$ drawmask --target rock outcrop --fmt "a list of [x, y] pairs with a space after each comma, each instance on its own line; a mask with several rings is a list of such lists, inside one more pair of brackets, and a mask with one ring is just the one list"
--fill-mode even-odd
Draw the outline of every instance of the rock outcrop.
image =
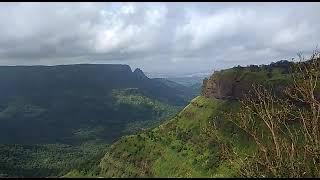
[[244, 94], [244, 93], [248, 91], [250, 86], [250, 82], [248, 82], [241, 80], [241, 74], [236, 72], [229, 73], [225, 73], [222, 71], [218, 71], [220, 72], [215, 72], [212, 76], [203, 80], [202, 92], [202, 96], [203, 95], [207, 97], [213, 97], [219, 99], [237, 99], [241, 98]]
[[201, 92], [203, 96], [216, 98], [217, 99], [241, 99], [245, 94], [249, 93], [252, 88], [252, 84], [259, 84], [267, 86], [272, 88], [276, 93], [281, 91], [290, 81], [290, 76], [288, 76], [290, 63], [285, 61], [281, 61], [276, 63], [272, 63], [269, 65], [263, 65], [259, 66], [253, 65], [246, 67], [240, 67], [240, 66], [229, 69], [214, 72], [210, 77], [203, 80], [202, 92]]

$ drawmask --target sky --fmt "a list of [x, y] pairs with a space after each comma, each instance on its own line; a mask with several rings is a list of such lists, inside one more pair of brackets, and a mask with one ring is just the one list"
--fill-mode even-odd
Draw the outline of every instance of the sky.
[[223, 3], [213, 2], [194, 3], [190, 2], [151, 2], [147, 3], [141, 2], [134, 3], [130, 2], [75, 2], [71, 3], [61, 2], [44, 2], [40, 3], [24, 2], [0, 3], [0, 65], [46, 65], [92, 63], [128, 64], [133, 68], [139, 68], [150, 74], [180, 75], [205, 73], [238, 65], [261, 64], [267, 64], [274, 61], [296, 57], [298, 52], [309, 54], [320, 42], [320, 3], [316, 2], [304, 3], [287, 3], [265, 2], [245, 3], [227, 2]]

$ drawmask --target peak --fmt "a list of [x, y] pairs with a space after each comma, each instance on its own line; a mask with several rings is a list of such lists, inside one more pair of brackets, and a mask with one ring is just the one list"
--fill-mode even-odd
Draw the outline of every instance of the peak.
[[141, 69], [137, 68], [134, 70], [134, 73], [138, 75], [139, 77], [144, 78], [148, 78]]
[[136, 73], [143, 73], [144, 74], [142, 70], [139, 68], [137, 68], [133, 71]]

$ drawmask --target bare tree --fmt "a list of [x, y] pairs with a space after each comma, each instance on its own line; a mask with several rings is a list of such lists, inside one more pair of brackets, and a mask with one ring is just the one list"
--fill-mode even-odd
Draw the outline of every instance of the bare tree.
[[320, 74], [320, 57], [318, 51], [314, 51], [312, 55], [308, 61], [299, 53], [300, 62], [294, 65], [291, 72], [293, 82], [291, 86], [286, 87], [283, 93], [285, 98], [275, 96], [271, 91], [260, 85], [253, 85], [252, 91], [241, 100], [242, 105], [239, 112], [230, 116], [230, 120], [252, 137], [258, 149], [257, 153], [247, 159], [241, 173], [245, 176], [294, 177], [320, 177], [320, 121], [320, 105], [318, 97], [315, 94]]

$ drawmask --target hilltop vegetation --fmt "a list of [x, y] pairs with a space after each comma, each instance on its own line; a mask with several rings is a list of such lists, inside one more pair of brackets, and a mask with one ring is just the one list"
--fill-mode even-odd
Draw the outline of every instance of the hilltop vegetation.
[[254, 85], [251, 91], [241, 100], [242, 104], [240, 112], [231, 117], [231, 121], [253, 138], [258, 150], [253, 156], [249, 156], [242, 170], [244, 176], [255, 177], [319, 177], [320, 173], [319, 153], [320, 141], [319, 121], [320, 119], [320, 98], [319, 94], [320, 86], [319, 82], [320, 72], [320, 52], [315, 51], [307, 62], [303, 56], [299, 56], [302, 61], [293, 65], [291, 75], [292, 83], [283, 88], [281, 96], [266, 88], [260, 85], [258, 86]]
[[[153, 129], [149, 129], [135, 135], [125, 136], [112, 145], [96, 167], [99, 171], [96, 176], [111, 177], [319, 177], [319, 127], [320, 93], [319, 76], [320, 64], [319, 53], [308, 60], [293, 64], [285, 61], [262, 66], [235, 67], [231, 69], [216, 72], [208, 79], [203, 80], [202, 96], [196, 98], [178, 114], [172, 119]], [[75, 168], [73, 176], [79, 175]]]
[[[268, 83], [273, 86], [281, 80], [287, 81], [290, 76], [286, 70], [290, 66], [280, 67], [278, 66], [271, 69], [267, 67], [261, 67], [258, 70], [254, 69], [238, 67], [214, 73], [209, 80], [204, 80], [203, 96], [197, 97], [176, 116], [171, 120], [158, 127], [133, 136], [124, 137], [112, 145], [110, 150], [101, 161], [100, 165], [101, 171], [99, 176], [110, 177], [215, 177], [236, 177], [240, 175], [240, 170], [246, 154], [252, 154], [256, 148], [253, 139], [248, 136], [244, 131], [240, 129], [233, 123], [227, 120], [225, 114], [238, 111], [240, 104], [237, 97], [243, 90], [238, 93], [228, 89], [234, 89], [234, 83], [239, 83], [241, 87], [245, 88], [254, 82], [259, 83], [259, 82]], [[211, 89], [206, 86], [215, 86]], [[217, 86], [216, 81], [221, 82]], [[215, 94], [220, 91], [223, 94]]]
[[276, 92], [280, 92], [282, 88], [291, 83], [291, 76], [289, 72], [290, 68], [294, 63], [287, 61], [278, 61], [280, 62], [272, 63], [269, 65], [262, 65], [260, 66], [252, 65], [245, 67], [238, 66], [233, 68], [214, 72], [209, 78], [205, 78], [203, 82], [202, 89], [202, 95], [209, 97], [215, 97], [221, 99], [241, 99], [244, 94], [248, 93], [251, 88], [252, 88], [252, 84], [259, 84], [271, 88]]

